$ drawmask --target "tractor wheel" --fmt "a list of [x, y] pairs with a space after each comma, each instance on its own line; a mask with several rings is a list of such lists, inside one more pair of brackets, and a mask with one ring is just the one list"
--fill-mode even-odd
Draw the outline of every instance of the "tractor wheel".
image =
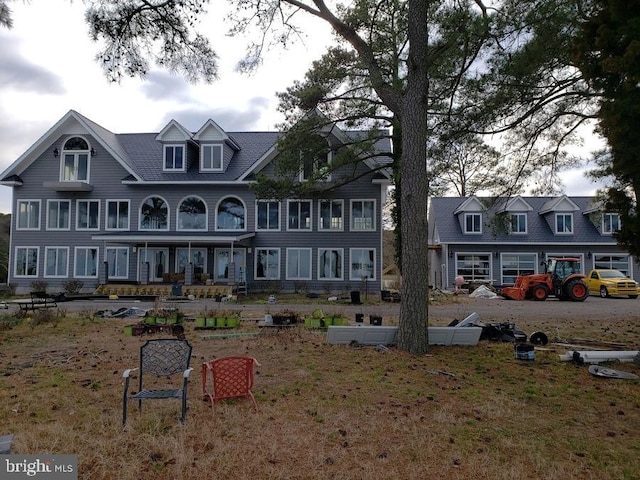
[[577, 279], [568, 282], [565, 286], [565, 291], [567, 295], [571, 301], [584, 301], [588, 297], [589, 293], [587, 285], [581, 280]]
[[609, 294], [607, 289], [605, 286], [601, 286], [600, 289], [600, 296], [603, 298], [605, 298], [609, 296]]
[[548, 289], [543, 285], [536, 285], [538, 286], [534, 286], [531, 290], [531, 298], [535, 301], [543, 301], [547, 299], [548, 295]]

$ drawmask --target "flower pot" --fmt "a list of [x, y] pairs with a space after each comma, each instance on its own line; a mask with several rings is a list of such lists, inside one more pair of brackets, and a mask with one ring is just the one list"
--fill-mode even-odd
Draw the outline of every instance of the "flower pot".
[[166, 325], [167, 321], [168, 320], [164, 317], [156, 317], [156, 324], [159, 325]]
[[148, 325], [155, 325], [156, 323], [156, 317], [154, 316], [149, 316], [145, 317], [145, 323]]
[[123, 330], [124, 335], [128, 336], [132, 336], [133, 334], [133, 325], [127, 325], [129, 326], [125, 326]]
[[207, 327], [215, 327], [216, 325], [216, 319], [213, 317], [207, 317], [205, 321]]
[[216, 317], [215, 322], [216, 327], [225, 327], [226, 325], [226, 317]]
[[324, 325], [325, 327], [332, 326], [333, 324], [333, 318], [331, 317], [325, 317], [324, 320]]
[[226, 326], [231, 327], [238, 327], [240, 324], [240, 318], [238, 317], [227, 317], [226, 322]]
[[198, 317], [195, 319], [196, 325], [196, 327], [205, 327], [206, 325], [206, 321], [205, 317]]

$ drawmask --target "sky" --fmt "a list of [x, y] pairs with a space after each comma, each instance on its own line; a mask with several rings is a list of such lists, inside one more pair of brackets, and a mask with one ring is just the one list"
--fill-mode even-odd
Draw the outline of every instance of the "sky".
[[[219, 10], [226, 2], [214, 1], [208, 6], [209, 13], [201, 18], [201, 31], [208, 33], [219, 56], [220, 79], [212, 84], [190, 84], [181, 78], [159, 69], [152, 69], [145, 78], [127, 78], [118, 83], [109, 82], [94, 59], [99, 47], [88, 38], [83, 2], [64, 0], [33, 0], [27, 4], [21, 1], [10, 2], [14, 25], [11, 31], [0, 27], [0, 172], [7, 168], [66, 113], [73, 109], [114, 133], [159, 132], [172, 118], [191, 131], [196, 131], [210, 118], [227, 131], [273, 131], [284, 118], [278, 113], [276, 93], [282, 91], [304, 76], [312, 61], [320, 57], [331, 38], [328, 28], [313, 21], [313, 29], [307, 28], [309, 36], [286, 50], [280, 49], [269, 52], [262, 66], [252, 75], [237, 73], [234, 67], [244, 51], [244, 39], [227, 37], [223, 17]], [[563, 175], [567, 195], [592, 195], [597, 187], [584, 177], [579, 169]], [[11, 188], [0, 185], [0, 213], [11, 213]]]

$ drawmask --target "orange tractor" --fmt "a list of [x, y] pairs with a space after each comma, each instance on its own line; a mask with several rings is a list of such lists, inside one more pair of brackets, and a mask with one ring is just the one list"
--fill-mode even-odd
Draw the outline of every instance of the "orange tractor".
[[589, 294], [588, 287], [584, 280], [585, 275], [579, 273], [580, 258], [551, 258], [545, 266], [545, 273], [540, 274], [522, 275], [517, 278], [513, 287], [504, 287], [500, 293], [504, 298], [518, 300], [530, 299], [538, 301], [544, 301], [550, 296], [554, 296], [562, 300], [585, 301]]

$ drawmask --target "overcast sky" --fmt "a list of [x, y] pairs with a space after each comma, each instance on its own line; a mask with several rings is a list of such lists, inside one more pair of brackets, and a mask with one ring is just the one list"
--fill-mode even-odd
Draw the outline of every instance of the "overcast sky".
[[[125, 79], [119, 85], [108, 82], [94, 60], [98, 47], [89, 40], [84, 19], [84, 5], [81, 1], [55, 0], [34, 0], [28, 4], [18, 1], [9, 3], [13, 12], [14, 28], [9, 30], [0, 27], [0, 172], [7, 168], [69, 110], [73, 109], [115, 133], [157, 132], [173, 118], [194, 132], [210, 117], [226, 131], [247, 131], [274, 130], [276, 124], [283, 120], [277, 109], [276, 92], [283, 91], [297, 79], [301, 79], [313, 60], [319, 58], [330, 38], [327, 29], [315, 29], [309, 39], [287, 50], [270, 53], [257, 73], [251, 76], [236, 73], [233, 68], [243, 51], [245, 41], [226, 37], [223, 17], [217, 10], [224, 2], [212, 2], [208, 8], [211, 13], [202, 19], [202, 31], [219, 33], [209, 35], [220, 57], [220, 80], [212, 84], [190, 85], [181, 78], [160, 70], [152, 70], [145, 79]], [[568, 195], [590, 195], [596, 188], [579, 173], [564, 176]], [[0, 212], [11, 212], [11, 189], [0, 185]]]

